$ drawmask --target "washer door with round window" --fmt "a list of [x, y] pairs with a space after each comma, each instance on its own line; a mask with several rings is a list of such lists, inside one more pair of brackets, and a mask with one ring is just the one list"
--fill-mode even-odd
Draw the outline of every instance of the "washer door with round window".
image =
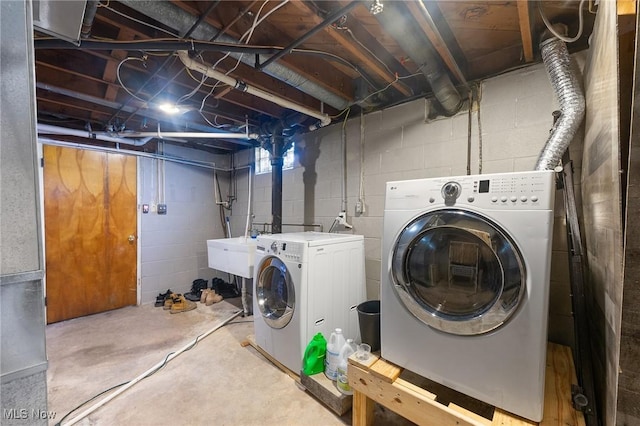
[[261, 314], [266, 324], [272, 328], [279, 329], [284, 328], [292, 319], [295, 307], [295, 296], [294, 285], [289, 272], [285, 264], [277, 257], [270, 256], [261, 261], [257, 277], [256, 290], [257, 304]]
[[483, 334], [496, 329], [507, 322], [516, 311], [526, 291], [525, 265], [519, 250], [509, 235], [496, 224], [484, 216], [474, 212], [455, 209], [441, 209], [419, 216], [404, 227], [397, 238], [392, 253], [391, 265], [392, 285], [402, 303], [412, 315], [430, 327], [446, 333], [465, 336]]

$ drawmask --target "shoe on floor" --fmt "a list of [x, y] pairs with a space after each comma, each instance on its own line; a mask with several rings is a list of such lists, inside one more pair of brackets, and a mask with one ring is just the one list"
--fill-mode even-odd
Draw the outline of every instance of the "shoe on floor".
[[191, 301], [196, 302], [201, 300], [201, 296], [200, 292], [196, 293], [190, 292], [186, 293], [185, 292], [184, 296], [186, 299]]
[[172, 292], [169, 288], [166, 293], [159, 293], [156, 299], [155, 305], [153, 306], [157, 307], [161, 307], [164, 306], [166, 300]]
[[170, 313], [172, 314], [184, 312], [196, 309], [197, 305], [193, 302], [186, 299], [182, 295], [178, 295], [178, 296], [173, 302], [170, 308]]
[[205, 301], [205, 305], [208, 306], [213, 305], [211, 304], [217, 303], [223, 300], [223, 297], [215, 292], [214, 290], [209, 290], [206, 297]]
[[173, 304], [177, 299], [179, 295], [180, 297], [181, 295], [174, 293], [170, 293], [165, 299], [163, 307], [164, 310], [170, 310]]
[[212, 290], [207, 288], [207, 289], [202, 290], [200, 300], [201, 303], [206, 303], [206, 300], [207, 296]]

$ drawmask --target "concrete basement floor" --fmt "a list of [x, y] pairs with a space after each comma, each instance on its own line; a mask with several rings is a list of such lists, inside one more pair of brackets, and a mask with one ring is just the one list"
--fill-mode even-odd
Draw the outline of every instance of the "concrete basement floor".
[[[78, 423], [82, 425], [177, 425], [262, 425], [266, 424], [301, 425], [351, 425], [351, 410], [339, 418], [310, 394], [299, 388], [291, 378], [250, 346], [242, 347], [241, 343], [253, 332], [252, 317], [237, 316], [232, 322], [199, 341], [197, 345], [174, 359], [153, 375], [141, 381]], [[48, 410], [58, 413], [52, 425], [78, 405], [110, 387], [133, 379], [163, 360], [169, 353], [180, 349], [239, 310], [239, 299], [226, 300], [208, 307], [199, 303], [197, 309], [174, 315], [151, 304], [131, 307], [48, 325], [46, 331], [48, 360]], [[376, 410], [376, 425], [413, 424], [378, 406]], [[110, 393], [106, 393], [69, 416], [68, 420]]]

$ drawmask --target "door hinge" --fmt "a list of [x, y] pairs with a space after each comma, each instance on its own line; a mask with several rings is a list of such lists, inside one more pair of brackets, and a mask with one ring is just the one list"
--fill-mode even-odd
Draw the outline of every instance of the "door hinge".
[[43, 168], [44, 166], [44, 159], [42, 156], [40, 159], [40, 167]]
[[44, 306], [47, 307], [47, 298], [45, 295], [44, 300]]

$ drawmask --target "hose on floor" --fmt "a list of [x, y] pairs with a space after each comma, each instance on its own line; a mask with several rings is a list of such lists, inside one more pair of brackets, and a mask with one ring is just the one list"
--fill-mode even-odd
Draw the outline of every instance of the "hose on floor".
[[234, 313], [228, 318], [208, 331], [199, 335], [185, 346], [177, 351], [168, 353], [162, 361], [132, 380], [118, 384], [99, 393], [75, 407], [57, 422], [54, 426], [61, 426], [70, 415], [89, 403], [113, 390], [120, 388], [120, 390], [110, 395], [103, 400], [98, 402], [64, 424], [65, 426], [72, 425], [76, 423], [116, 397], [123, 392], [137, 383], [153, 375], [163, 368], [170, 361], [182, 353], [192, 349], [202, 340], [219, 329], [227, 325], [254, 322], [252, 321], [231, 321], [244, 312], [241, 310]]

